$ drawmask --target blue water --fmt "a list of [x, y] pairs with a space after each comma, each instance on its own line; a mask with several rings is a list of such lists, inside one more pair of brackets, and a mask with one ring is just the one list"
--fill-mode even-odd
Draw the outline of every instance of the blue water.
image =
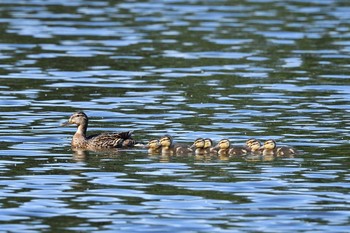
[[[287, 232], [349, 232], [350, 216], [349, 194], [350, 186], [349, 165], [350, 59], [350, 3], [344, 0], [280, 1], [275, 0], [167, 1], [154, 0], [138, 1], [39, 1], [35, 0], [19, 1], [2, 0], [0, 4], [0, 169], [0, 232]], [[235, 144], [243, 144], [246, 139], [255, 137], [263, 141], [272, 138], [280, 145], [291, 145], [304, 153], [288, 158], [258, 157], [188, 156], [149, 155], [143, 148], [114, 152], [73, 151], [70, 147], [70, 140], [76, 128], [60, 126], [74, 111], [84, 110], [90, 117], [88, 132], [134, 130], [135, 139], [142, 143], [169, 133], [178, 142], [190, 144], [198, 137], [209, 137], [216, 141], [227, 137]]]

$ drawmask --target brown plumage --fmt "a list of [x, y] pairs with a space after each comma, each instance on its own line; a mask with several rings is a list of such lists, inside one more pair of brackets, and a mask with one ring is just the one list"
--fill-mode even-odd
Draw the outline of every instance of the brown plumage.
[[62, 125], [67, 125], [74, 124], [78, 127], [76, 132], [73, 137], [71, 142], [71, 146], [75, 148], [79, 148], [91, 150], [108, 149], [114, 148], [129, 147], [134, 146], [135, 142], [131, 137], [133, 131], [129, 131], [117, 133], [105, 133], [88, 136], [86, 135], [88, 124], [88, 119], [87, 115], [83, 112], [77, 112], [72, 115], [67, 122]]
[[294, 148], [286, 146], [280, 146], [282, 147], [277, 147], [277, 148], [276, 152], [277, 156], [286, 157], [292, 157], [298, 154], [299, 154], [297, 150]]

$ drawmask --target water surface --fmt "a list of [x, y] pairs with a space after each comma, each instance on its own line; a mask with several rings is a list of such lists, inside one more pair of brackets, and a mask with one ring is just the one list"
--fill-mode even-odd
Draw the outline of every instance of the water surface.
[[[283, 231], [304, 232], [348, 232], [350, 214], [349, 195], [349, 128], [350, 74], [349, 70], [350, 46], [349, 2], [340, 0], [287, 1], [259, 0], [183, 1], [179, 0], [113, 1], [42, 1], [32, 0], [16, 2], [5, 0], [0, 2], [0, 109], [0, 208], [1, 230], [5, 232], [117, 232], [279, 232]], [[177, 142], [190, 143], [197, 137], [209, 137], [216, 141], [227, 137], [236, 144], [242, 144], [247, 138], [256, 137], [263, 141], [271, 138], [282, 144], [296, 147], [305, 153], [293, 158], [237, 158], [189, 156], [185, 157], [151, 156], [141, 149], [130, 150], [113, 153], [72, 151], [69, 144], [75, 127], [59, 127], [76, 110], [84, 110], [90, 117], [89, 132], [134, 130], [136, 140], [143, 142], [169, 133]]]

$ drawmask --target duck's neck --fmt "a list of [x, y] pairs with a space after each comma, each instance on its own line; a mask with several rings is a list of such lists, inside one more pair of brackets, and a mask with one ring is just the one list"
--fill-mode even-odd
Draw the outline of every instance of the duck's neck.
[[87, 126], [87, 122], [86, 124], [82, 124], [78, 125], [77, 131], [76, 132], [73, 137], [72, 142], [71, 141], [72, 146], [77, 147], [83, 147], [86, 142], [86, 136]]
[[86, 138], [87, 124], [86, 122], [85, 124], [81, 124], [79, 125], [75, 134], [76, 135], [78, 135], [84, 138]]

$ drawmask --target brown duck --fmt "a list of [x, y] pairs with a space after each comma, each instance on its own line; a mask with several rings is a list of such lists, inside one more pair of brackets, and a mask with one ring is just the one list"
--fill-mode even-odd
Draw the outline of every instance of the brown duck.
[[64, 126], [74, 124], [78, 127], [76, 132], [73, 137], [71, 142], [71, 146], [75, 148], [79, 148], [91, 150], [108, 149], [125, 147], [129, 147], [134, 146], [135, 142], [131, 137], [133, 131], [129, 131], [117, 133], [105, 133], [94, 135], [88, 136], [86, 135], [88, 124], [88, 119], [87, 115], [83, 112], [77, 112], [72, 115], [67, 122], [62, 124]]

